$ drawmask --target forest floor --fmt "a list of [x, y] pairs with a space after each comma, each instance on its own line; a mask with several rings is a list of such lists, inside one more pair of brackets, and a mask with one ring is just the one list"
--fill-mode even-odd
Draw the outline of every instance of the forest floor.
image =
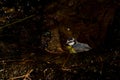
[[120, 55], [120, 48], [115, 48], [117, 49], [110, 49], [108, 50], [106, 49], [99, 51], [92, 50], [88, 52], [86, 52], [75, 54], [70, 54], [66, 53], [62, 54], [52, 54], [43, 52], [37, 53], [29, 53], [18, 55], [8, 55], [3, 57], [2, 55], [0, 58], [0, 80], [39, 80], [104, 80], [102, 79], [108, 80], [115, 79], [113, 80], [118, 80], [120, 79], [119, 76], [120, 70], [119, 72], [120, 64], [120, 59], [119, 61]]

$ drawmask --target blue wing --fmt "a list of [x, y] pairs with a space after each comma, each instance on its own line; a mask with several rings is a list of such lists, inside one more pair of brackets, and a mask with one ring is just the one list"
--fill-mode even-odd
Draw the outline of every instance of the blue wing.
[[80, 52], [89, 51], [91, 49], [92, 49], [88, 44], [76, 42], [75, 46], [74, 44], [73, 47], [76, 51], [76, 52]]

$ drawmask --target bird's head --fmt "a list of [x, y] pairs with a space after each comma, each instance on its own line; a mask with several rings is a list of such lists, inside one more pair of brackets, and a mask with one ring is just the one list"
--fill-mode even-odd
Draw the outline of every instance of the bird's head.
[[75, 39], [73, 38], [69, 38], [66, 42], [67, 45], [71, 46], [75, 44]]

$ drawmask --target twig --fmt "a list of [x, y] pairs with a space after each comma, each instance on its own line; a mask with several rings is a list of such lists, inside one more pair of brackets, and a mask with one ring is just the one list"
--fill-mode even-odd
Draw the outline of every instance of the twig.
[[62, 66], [62, 68], [64, 68], [67, 61], [69, 60], [70, 54], [68, 54], [67, 58], [64, 62]]
[[4, 70], [5, 69], [1, 69], [0, 72], [3, 72]]
[[21, 78], [23, 78], [23, 80], [28, 80], [26, 79], [31, 80], [32, 80], [30, 77], [30, 75], [33, 70], [32, 68], [31, 70], [27, 72], [27, 74], [20, 76], [11, 78], [8, 80], [13, 80]]
[[[29, 62], [34, 60], [26, 60], [22, 59], [24, 60], [4, 60], [4, 65], [6, 61], [6, 63], [9, 62]], [[3, 61], [0, 61], [0, 63], [3, 63]]]
[[1, 26], [0, 29], [1, 31], [2, 29], [15, 24], [21, 22], [30, 18], [34, 17], [34, 15], [32, 15], [27, 17], [26, 17], [22, 19], [20, 19], [12, 23], [8, 24], [4, 25], [6, 26]]
[[71, 69], [67, 68], [66, 69], [65, 67], [61, 69], [64, 71], [72, 72], [71, 71]]

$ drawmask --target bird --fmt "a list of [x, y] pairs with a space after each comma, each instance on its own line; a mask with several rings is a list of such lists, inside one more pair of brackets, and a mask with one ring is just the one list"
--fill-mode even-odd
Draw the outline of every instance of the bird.
[[67, 46], [68, 44], [67, 48], [68, 48], [70, 53], [76, 53], [88, 51], [92, 49], [88, 44], [79, 42], [74, 38], [69, 38], [66, 42]]

